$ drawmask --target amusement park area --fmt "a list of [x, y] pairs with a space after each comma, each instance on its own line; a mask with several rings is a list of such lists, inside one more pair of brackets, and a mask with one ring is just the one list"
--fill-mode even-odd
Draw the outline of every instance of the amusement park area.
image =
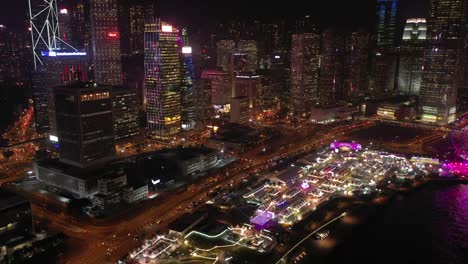
[[[222, 193], [207, 202], [207, 206], [227, 214], [227, 219], [237, 219], [230, 222], [219, 220], [214, 224], [206, 224], [210, 221], [201, 221], [189, 220], [190, 226], [182, 231], [170, 229], [167, 234], [159, 234], [153, 238], [144, 242], [139, 248], [130, 253], [124, 263], [160, 263], [168, 261], [182, 262], [195, 261], [202, 263], [230, 263], [245, 262], [249, 256], [269, 256], [273, 260], [282, 259], [283, 251], [277, 248], [294, 248], [294, 242], [278, 238], [278, 234], [288, 232], [299, 223], [307, 220], [309, 216], [335, 198], [365, 197], [382, 192], [381, 188], [399, 181], [410, 181], [439, 173], [441, 166], [438, 160], [425, 157], [409, 157], [371, 149], [354, 142], [334, 142], [329, 146], [289, 164], [283, 171], [263, 174], [258, 180], [245, 187]], [[239, 213], [234, 214], [233, 211], [241, 211], [246, 217], [244, 223], [240, 223]], [[335, 219], [342, 217], [347, 213], [344, 212]]]

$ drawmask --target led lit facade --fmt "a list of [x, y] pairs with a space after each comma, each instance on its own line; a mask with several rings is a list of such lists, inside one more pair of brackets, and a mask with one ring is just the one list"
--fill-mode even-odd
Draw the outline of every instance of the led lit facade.
[[428, 29], [429, 48], [425, 51], [425, 60], [420, 93], [421, 121], [441, 125], [446, 125], [454, 122], [456, 117], [456, 110], [457, 88], [461, 85], [462, 77], [462, 65], [463, 43], [466, 32], [466, 27], [468, 15], [468, 5], [467, 1], [459, 0], [431, 0], [430, 7], [429, 17], [427, 21]]
[[305, 33], [303, 34], [294, 34], [292, 38], [291, 65], [291, 71], [290, 100], [292, 110], [297, 114], [302, 114], [308, 112], [312, 106], [316, 105], [318, 101], [318, 81], [320, 66], [320, 55], [321, 38], [319, 34], [311, 33]]
[[117, 0], [90, 0], [90, 8], [89, 12], [90, 16], [90, 22], [91, 44], [89, 48], [89, 53], [91, 57], [91, 65], [93, 68], [93, 81], [101, 84], [112, 85], [120, 85], [122, 82], [122, 69], [120, 43], [120, 36], [118, 20], [118, 13]]
[[181, 126], [181, 83], [182, 79], [180, 57], [179, 34], [177, 29], [161, 23], [160, 19], [148, 19], [145, 23], [145, 83], [147, 103], [147, 113], [148, 129], [153, 137], [163, 140], [178, 133]]
[[426, 19], [422, 18], [411, 18], [406, 21], [406, 23], [403, 34], [402, 41], [400, 48], [400, 58], [398, 80], [398, 91], [405, 94], [410, 95], [419, 96], [420, 87], [421, 85], [422, 71], [424, 60], [424, 51], [427, 45], [426, 36], [427, 30]]

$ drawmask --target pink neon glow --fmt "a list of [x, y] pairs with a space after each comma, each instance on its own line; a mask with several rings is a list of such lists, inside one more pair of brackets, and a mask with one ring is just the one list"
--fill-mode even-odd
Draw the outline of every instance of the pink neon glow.
[[259, 227], [264, 228], [267, 224], [269, 221], [273, 219], [275, 215], [273, 212], [267, 211], [262, 211], [253, 218], [251, 219], [251, 223]]
[[331, 149], [338, 149], [345, 148], [349, 148], [353, 150], [358, 151], [362, 149], [362, 147], [360, 144], [353, 142], [342, 142], [334, 141], [330, 146]]
[[68, 14], [68, 10], [64, 8], [65, 9], [61, 9], [60, 11], [60, 14]]
[[107, 36], [112, 37], [117, 37], [117, 33], [112, 32], [107, 34], [109, 35]]
[[450, 163], [444, 163], [441, 167], [441, 174], [446, 176], [448, 175], [467, 176], [468, 176], [468, 162], [452, 162]]

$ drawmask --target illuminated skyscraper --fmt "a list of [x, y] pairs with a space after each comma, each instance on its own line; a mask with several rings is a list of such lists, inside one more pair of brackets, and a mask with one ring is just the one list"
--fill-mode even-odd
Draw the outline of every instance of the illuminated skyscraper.
[[426, 36], [427, 29], [426, 24], [426, 19], [422, 18], [412, 18], [407, 20], [403, 34], [402, 42], [400, 48], [400, 58], [398, 80], [398, 90], [403, 93], [409, 95], [419, 96], [419, 94], [421, 83], [421, 77], [424, 60], [424, 51], [427, 45]]
[[258, 54], [257, 45], [256, 41], [252, 40], [239, 40], [237, 43], [237, 52], [243, 54], [245, 54], [247, 59], [247, 71], [253, 71], [257, 70], [258, 66]]
[[[58, 11], [58, 15], [60, 30], [60, 38], [66, 42], [68, 43], [72, 43], [71, 22], [71, 11], [66, 8], [60, 8]], [[61, 47], [64, 48], [69, 48], [67, 47]]]
[[145, 22], [145, 83], [147, 103], [147, 114], [148, 128], [152, 136], [158, 139], [165, 140], [179, 132], [181, 124], [181, 80], [180, 47], [178, 43], [179, 34], [178, 30], [169, 25], [163, 23], [158, 19], [151, 18]]
[[55, 111], [53, 99], [53, 95], [51, 91], [54, 87], [68, 84], [75, 81], [87, 81], [89, 77], [88, 70], [88, 58], [85, 52], [62, 51], [60, 50], [52, 52], [42, 52], [41, 59], [44, 65], [39, 67], [33, 71], [32, 78], [32, 97], [35, 109], [36, 127], [37, 131], [41, 133], [48, 132], [53, 135], [56, 135], [56, 128]]
[[397, 61], [397, 57], [395, 51], [395, 43], [396, 21], [398, 2], [397, 0], [377, 0], [377, 23], [374, 35], [375, 40], [374, 45], [375, 45], [372, 58], [372, 69], [371, 73], [372, 81], [370, 89], [374, 96], [378, 98], [384, 97], [393, 94], [395, 87], [395, 82]]
[[129, 55], [134, 54], [142, 54], [144, 50], [144, 21], [145, 17], [149, 17], [149, 18], [154, 16], [154, 1], [148, 0], [121, 0], [120, 2], [121, 4], [119, 10], [120, 14], [119, 15], [120, 23], [121, 27], [122, 47], [121, 47], [123, 54]]
[[181, 98], [181, 123], [183, 129], [191, 129], [195, 127], [195, 118], [194, 93], [194, 68], [192, 56], [192, 48], [189, 46], [183, 46], [181, 54]]
[[202, 72], [201, 78], [205, 81], [205, 85], [209, 87], [207, 88], [210, 92], [211, 96], [210, 97], [210, 104], [220, 106], [224, 105], [229, 104], [232, 93], [229, 76], [227, 72], [220, 71], [214, 70], [206, 70]]
[[115, 154], [112, 114], [112, 104], [110, 90], [110, 86], [101, 86], [94, 83], [77, 83], [54, 88], [54, 94], [57, 124], [57, 139], [60, 146], [59, 152], [61, 161], [75, 166], [84, 167], [89, 166], [112, 159]]
[[379, 50], [383, 50], [394, 49], [395, 41], [396, 20], [397, 10], [397, 0], [377, 0], [377, 25], [375, 35], [376, 40], [376, 44]]
[[246, 96], [248, 99], [248, 105], [250, 109], [254, 108], [258, 109], [260, 105], [260, 93], [262, 89], [262, 85], [260, 76], [249, 72], [245, 72], [243, 73], [239, 73], [236, 77], [234, 93], [233, 97], [237, 97]]
[[422, 121], [439, 125], [445, 125], [454, 122], [456, 117], [456, 111], [457, 89], [461, 86], [463, 70], [463, 43], [465, 39], [468, 15], [468, 1], [464, 0], [431, 0], [428, 22], [428, 38], [430, 43], [428, 48], [425, 53], [425, 59], [424, 68], [422, 74], [422, 79], [420, 95], [420, 104], [422, 115]]
[[239, 97], [235, 97], [231, 98], [231, 102], [230, 121], [231, 123], [242, 124], [247, 124], [249, 121], [249, 100], [247, 96], [241, 96]]
[[75, 0], [72, 7], [71, 30], [72, 42], [73, 46], [79, 49], [86, 49], [90, 44], [90, 34], [89, 29], [87, 25], [87, 20], [89, 8], [89, 4], [87, 0]]
[[310, 108], [317, 104], [318, 100], [318, 81], [320, 66], [320, 53], [321, 39], [319, 34], [313, 33], [304, 33], [302, 34], [294, 34], [292, 38], [291, 65], [291, 73], [290, 100], [292, 110], [297, 114], [301, 114], [309, 112]]
[[91, 65], [93, 68], [93, 80], [98, 83], [112, 85], [120, 85], [122, 82], [122, 69], [120, 43], [120, 35], [118, 23], [118, 15], [117, 0], [90, 0], [90, 21], [91, 45], [89, 48], [89, 53], [91, 57]]
[[346, 43], [344, 75], [344, 87], [341, 95], [343, 99], [352, 100], [364, 94], [368, 88], [368, 84], [369, 52], [369, 33], [362, 31], [358, 31], [350, 34], [347, 39]]
[[225, 71], [229, 70], [230, 59], [232, 54], [235, 53], [236, 46], [236, 42], [233, 40], [221, 40], [216, 43], [217, 50], [216, 48], [217, 60], [217, 67]]
[[138, 100], [137, 93], [135, 89], [123, 86], [113, 86], [111, 90], [112, 105], [113, 117], [113, 121], [115, 140], [119, 140], [128, 139], [135, 136], [139, 134]]
[[338, 96], [342, 89], [343, 75], [343, 65], [344, 43], [344, 38], [339, 33], [330, 29], [324, 31], [322, 34], [321, 59], [319, 82], [319, 104], [322, 106], [329, 106], [335, 104]]

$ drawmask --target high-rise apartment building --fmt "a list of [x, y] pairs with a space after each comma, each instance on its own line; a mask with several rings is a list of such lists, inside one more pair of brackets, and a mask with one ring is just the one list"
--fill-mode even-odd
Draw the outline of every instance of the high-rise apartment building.
[[179, 132], [181, 125], [181, 73], [180, 52], [181, 48], [178, 41], [179, 35], [178, 30], [170, 25], [162, 23], [159, 19], [152, 18], [145, 21], [145, 82], [147, 105], [147, 116], [148, 128], [152, 136], [158, 139], [165, 140]]
[[110, 86], [104, 86], [93, 83], [76, 82], [72, 84], [64, 86], [60, 86], [53, 89], [54, 93], [57, 128], [57, 138], [59, 145], [59, 152], [61, 161], [79, 167], [85, 167], [100, 163], [112, 159], [115, 154], [111, 91]]
[[91, 37], [91, 44], [89, 48], [89, 52], [91, 60], [91, 65], [93, 69], [93, 81], [94, 81], [100, 84], [113, 85], [120, 85], [122, 82], [122, 69], [120, 43], [120, 34], [118, 20], [118, 11], [117, 0], [90, 0], [89, 15], [90, 19], [89, 21]]
[[310, 108], [317, 104], [318, 100], [318, 81], [320, 66], [320, 54], [321, 38], [319, 34], [313, 33], [304, 33], [302, 34], [294, 34], [292, 37], [291, 64], [291, 71], [290, 100], [291, 107], [295, 114], [301, 114], [309, 112]]
[[398, 80], [398, 91], [404, 94], [409, 95], [419, 96], [420, 86], [421, 86], [422, 70], [424, 62], [424, 53], [427, 43], [427, 39], [426, 35], [427, 31], [426, 20], [425, 18], [411, 18], [406, 21], [406, 23], [403, 34], [402, 41], [400, 48], [400, 56]]
[[420, 105], [422, 117], [421, 121], [441, 125], [446, 125], [455, 121], [456, 113], [457, 89], [461, 86], [463, 70], [463, 46], [466, 36], [468, 13], [468, 1], [464, 0], [431, 0], [429, 16], [427, 20], [429, 48], [425, 51], [425, 59], [424, 68], [422, 74], [422, 79], [420, 95]]

